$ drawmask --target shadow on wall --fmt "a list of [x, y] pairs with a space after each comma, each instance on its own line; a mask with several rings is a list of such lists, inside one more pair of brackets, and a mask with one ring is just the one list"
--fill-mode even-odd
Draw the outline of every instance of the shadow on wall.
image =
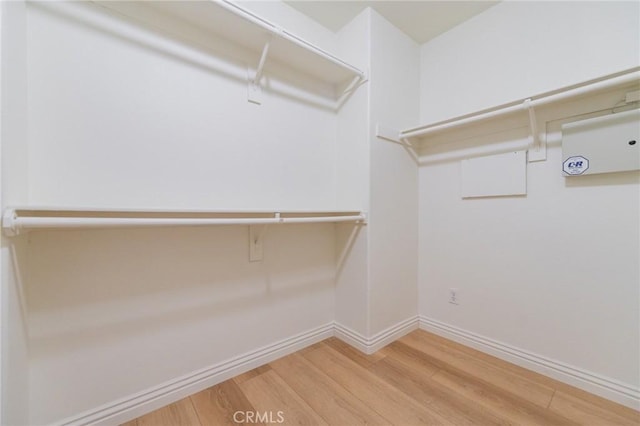
[[31, 352], [33, 357], [58, 351], [68, 351], [81, 345], [102, 344], [113, 339], [121, 340], [172, 327], [213, 320], [228, 321], [231, 328], [234, 316], [294, 299], [304, 298], [313, 299], [315, 294], [332, 290], [336, 272], [335, 233], [333, 224], [316, 225], [286, 225], [272, 227], [265, 236], [263, 262], [248, 262], [248, 226], [238, 226], [197, 228], [172, 228], [34, 232], [29, 235], [29, 274], [26, 288]]
[[[498, 154], [520, 150], [527, 149], [529, 142], [528, 128], [523, 125], [504, 130], [485, 130], [481, 137], [467, 135], [467, 129], [450, 135], [439, 135], [427, 141], [420, 150], [419, 165], [445, 164], [475, 157]], [[490, 129], [485, 124], [484, 129]]]
[[7, 289], [7, 294], [16, 294], [17, 307], [21, 320], [19, 326], [22, 327], [21, 332], [26, 336], [28, 335], [27, 322], [27, 305], [25, 283], [27, 256], [27, 247], [28, 241], [27, 236], [23, 235], [10, 238], [1, 238], [1, 248], [3, 255], [6, 251], [11, 266], [7, 268], [10, 277], [7, 281], [6, 285], [14, 286], [11, 290]]

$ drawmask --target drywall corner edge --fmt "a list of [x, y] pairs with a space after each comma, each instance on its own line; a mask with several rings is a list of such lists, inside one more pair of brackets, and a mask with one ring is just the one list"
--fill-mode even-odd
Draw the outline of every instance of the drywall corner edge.
[[366, 337], [336, 322], [335, 325], [335, 337], [354, 347], [365, 354], [372, 354], [389, 344], [414, 330], [418, 329], [418, 317], [414, 316], [398, 323], [384, 330], [369, 338]]

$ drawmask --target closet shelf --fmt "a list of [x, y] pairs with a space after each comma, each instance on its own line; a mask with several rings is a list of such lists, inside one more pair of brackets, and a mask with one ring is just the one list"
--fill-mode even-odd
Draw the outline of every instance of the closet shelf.
[[419, 144], [426, 136], [476, 123], [506, 116], [517, 112], [528, 113], [534, 145], [538, 142], [534, 109], [533, 108], [590, 94], [594, 92], [613, 88], [640, 82], [640, 67], [636, 67], [627, 70], [570, 86], [547, 92], [506, 104], [445, 120], [401, 131], [395, 139], [386, 135], [380, 136], [384, 139], [411, 145]]
[[[255, 65], [257, 69], [255, 77], [260, 77], [265, 58], [273, 59], [328, 83], [341, 84], [353, 79], [348, 90], [356, 86], [358, 81], [365, 81], [366, 77], [364, 72], [309, 42], [228, 0], [209, 0], [207, 1], [157, 1], [141, 2], [146, 7], [155, 9], [189, 24], [236, 43], [257, 53]], [[132, 10], [112, 1], [97, 1], [100, 5], [131, 16]]]
[[185, 210], [178, 211], [162, 210], [81, 209], [57, 208], [41, 208], [25, 207], [23, 208], [7, 208], [3, 214], [2, 227], [6, 236], [15, 236], [26, 230], [47, 229], [140, 227], [236, 225], [254, 225], [299, 223], [348, 222], [365, 223], [366, 217], [362, 211], [263, 211]]

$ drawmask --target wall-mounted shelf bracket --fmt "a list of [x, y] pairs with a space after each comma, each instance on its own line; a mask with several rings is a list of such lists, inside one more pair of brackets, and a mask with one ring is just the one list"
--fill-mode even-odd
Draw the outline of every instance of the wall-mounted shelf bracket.
[[[249, 261], [251, 262], [262, 261], [263, 257], [263, 243], [265, 232], [269, 226], [266, 224], [262, 225], [249, 225]], [[276, 215], [278, 220], [280, 220], [278, 212]]]
[[528, 162], [542, 161], [546, 161], [546, 140], [541, 139], [538, 131], [537, 120], [534, 107], [533, 107], [531, 98], [529, 98], [524, 100], [522, 106], [528, 113], [530, 132], [530, 138], [528, 154]]
[[376, 137], [384, 140], [402, 145], [410, 148], [414, 147], [409, 143], [407, 139], [400, 137], [400, 131], [377, 124], [376, 127]]
[[272, 38], [272, 36], [270, 35], [264, 45], [260, 59], [254, 75], [249, 67], [248, 76], [248, 101], [260, 105], [262, 102], [262, 90], [260, 83], [262, 77]]
[[398, 144], [403, 146], [407, 151], [413, 159], [414, 161], [418, 162], [418, 155], [413, 145], [408, 138], [402, 137], [400, 130], [388, 128], [383, 126], [378, 123], [376, 126], [376, 136], [380, 139]]
[[357, 89], [368, 81], [367, 75], [363, 73], [355, 75], [353, 79], [349, 83], [339, 96], [336, 105], [336, 109], [340, 109], [342, 106], [352, 93], [356, 91]]
[[367, 81], [367, 79], [365, 75], [356, 75], [349, 84], [343, 91], [341, 95], [341, 97], [349, 94], [356, 90], [356, 89]]

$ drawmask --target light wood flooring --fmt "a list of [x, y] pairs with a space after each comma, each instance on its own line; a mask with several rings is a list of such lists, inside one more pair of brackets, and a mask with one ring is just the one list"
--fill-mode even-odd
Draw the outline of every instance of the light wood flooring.
[[[233, 417], [240, 421], [251, 420], [244, 424], [347, 425], [503, 425], [640, 425], [640, 413], [432, 334], [417, 330], [368, 357], [334, 337], [212, 387], [127, 423], [126, 426], [237, 425]], [[261, 414], [263, 422], [256, 422], [256, 416], [247, 419], [246, 412]]]

